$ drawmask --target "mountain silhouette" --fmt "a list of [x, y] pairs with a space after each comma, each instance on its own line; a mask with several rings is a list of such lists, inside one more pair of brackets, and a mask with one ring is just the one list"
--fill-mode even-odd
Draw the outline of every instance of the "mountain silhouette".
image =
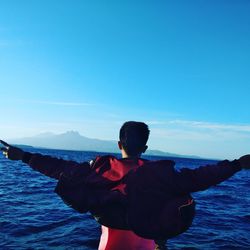
[[[68, 131], [61, 134], [56, 134], [49, 132], [43, 133], [35, 136], [9, 140], [10, 143], [18, 145], [26, 145], [35, 147], [55, 149], [71, 150], [90, 151], [102, 152], [115, 153], [119, 153], [120, 151], [118, 148], [117, 141], [111, 140], [103, 140], [90, 138], [83, 136], [76, 131]], [[145, 154], [152, 155], [175, 157], [198, 158], [200, 157], [194, 156], [189, 156], [160, 151], [161, 150], [147, 150]]]
[[16, 144], [29, 145], [35, 147], [39, 147], [56, 149], [77, 150], [89, 151], [112, 152], [118, 152], [117, 143], [116, 141], [112, 141], [95, 139], [89, 138], [81, 135], [76, 131], [70, 131], [60, 134], [54, 134], [49, 132], [40, 134], [36, 136], [16, 139], [12, 139], [11, 142]]

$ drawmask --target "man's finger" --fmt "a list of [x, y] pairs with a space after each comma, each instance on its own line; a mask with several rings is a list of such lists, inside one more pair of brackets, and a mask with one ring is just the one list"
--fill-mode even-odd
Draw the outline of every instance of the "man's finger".
[[2, 140], [0, 140], [0, 143], [7, 147], [10, 147], [10, 145], [4, 141]]
[[7, 159], [8, 157], [8, 152], [4, 151], [3, 154]]

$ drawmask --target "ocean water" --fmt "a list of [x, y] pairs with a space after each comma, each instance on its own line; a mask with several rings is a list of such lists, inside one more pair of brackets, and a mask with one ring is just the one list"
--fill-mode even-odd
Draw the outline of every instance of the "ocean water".
[[[34, 171], [28, 166], [20, 162], [9, 161], [1, 155], [0, 158], [0, 249], [97, 249], [100, 235], [100, 227], [92, 218], [90, 214], [80, 214], [65, 205], [63, 202], [54, 192], [56, 181], [40, 174]], [[238, 249], [250, 249], [250, 202], [249, 189], [250, 171], [243, 170], [221, 184], [204, 191], [192, 194], [197, 203], [197, 212], [192, 226], [188, 231], [181, 235], [168, 241], [168, 245], [169, 249]], [[101, 153], [55, 150], [33, 149], [34, 151], [55, 156], [69, 160], [74, 160], [79, 162], [91, 160]], [[174, 158], [177, 168], [186, 167], [194, 168], [203, 165], [212, 164], [216, 163], [215, 161], [196, 159], [190, 159]], [[155, 159], [167, 159], [164, 157], [146, 157], [144, 158]]]

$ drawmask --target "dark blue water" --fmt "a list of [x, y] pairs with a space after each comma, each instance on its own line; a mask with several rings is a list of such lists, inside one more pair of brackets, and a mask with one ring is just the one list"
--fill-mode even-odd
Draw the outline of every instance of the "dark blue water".
[[[15, 162], [7, 160], [1, 154], [0, 159], [0, 249], [97, 249], [100, 233], [99, 225], [95, 222], [89, 214], [79, 214], [65, 205], [59, 197], [54, 192], [56, 181], [40, 174], [32, 170], [26, 165], [20, 162]], [[250, 211], [249, 207], [250, 203], [249, 188], [250, 171], [241, 171], [230, 179], [217, 186], [205, 191], [193, 194], [196, 199], [197, 205], [197, 212], [196, 217], [192, 226], [187, 232], [173, 239], [168, 242], [169, 249], [250, 249]], [[100, 153], [53, 150], [37, 150], [42, 153], [80, 162], [92, 159]], [[215, 162], [204, 160], [175, 158], [177, 164], [177, 168], [184, 167], [188, 167], [192, 168], [207, 164], [212, 164]], [[161, 159], [165, 157], [150, 157], [154, 159]]]

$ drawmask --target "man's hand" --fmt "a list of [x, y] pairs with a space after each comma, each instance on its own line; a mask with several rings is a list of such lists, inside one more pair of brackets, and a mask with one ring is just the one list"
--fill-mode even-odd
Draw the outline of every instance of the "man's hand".
[[250, 169], [250, 154], [246, 155], [245, 155], [239, 158], [239, 162], [240, 162], [242, 168], [245, 169]]
[[24, 151], [19, 148], [12, 146], [5, 142], [1, 140], [0, 139], [0, 143], [5, 147], [2, 147], [0, 148], [3, 153], [6, 157], [7, 158], [13, 160], [22, 160], [24, 153]]

